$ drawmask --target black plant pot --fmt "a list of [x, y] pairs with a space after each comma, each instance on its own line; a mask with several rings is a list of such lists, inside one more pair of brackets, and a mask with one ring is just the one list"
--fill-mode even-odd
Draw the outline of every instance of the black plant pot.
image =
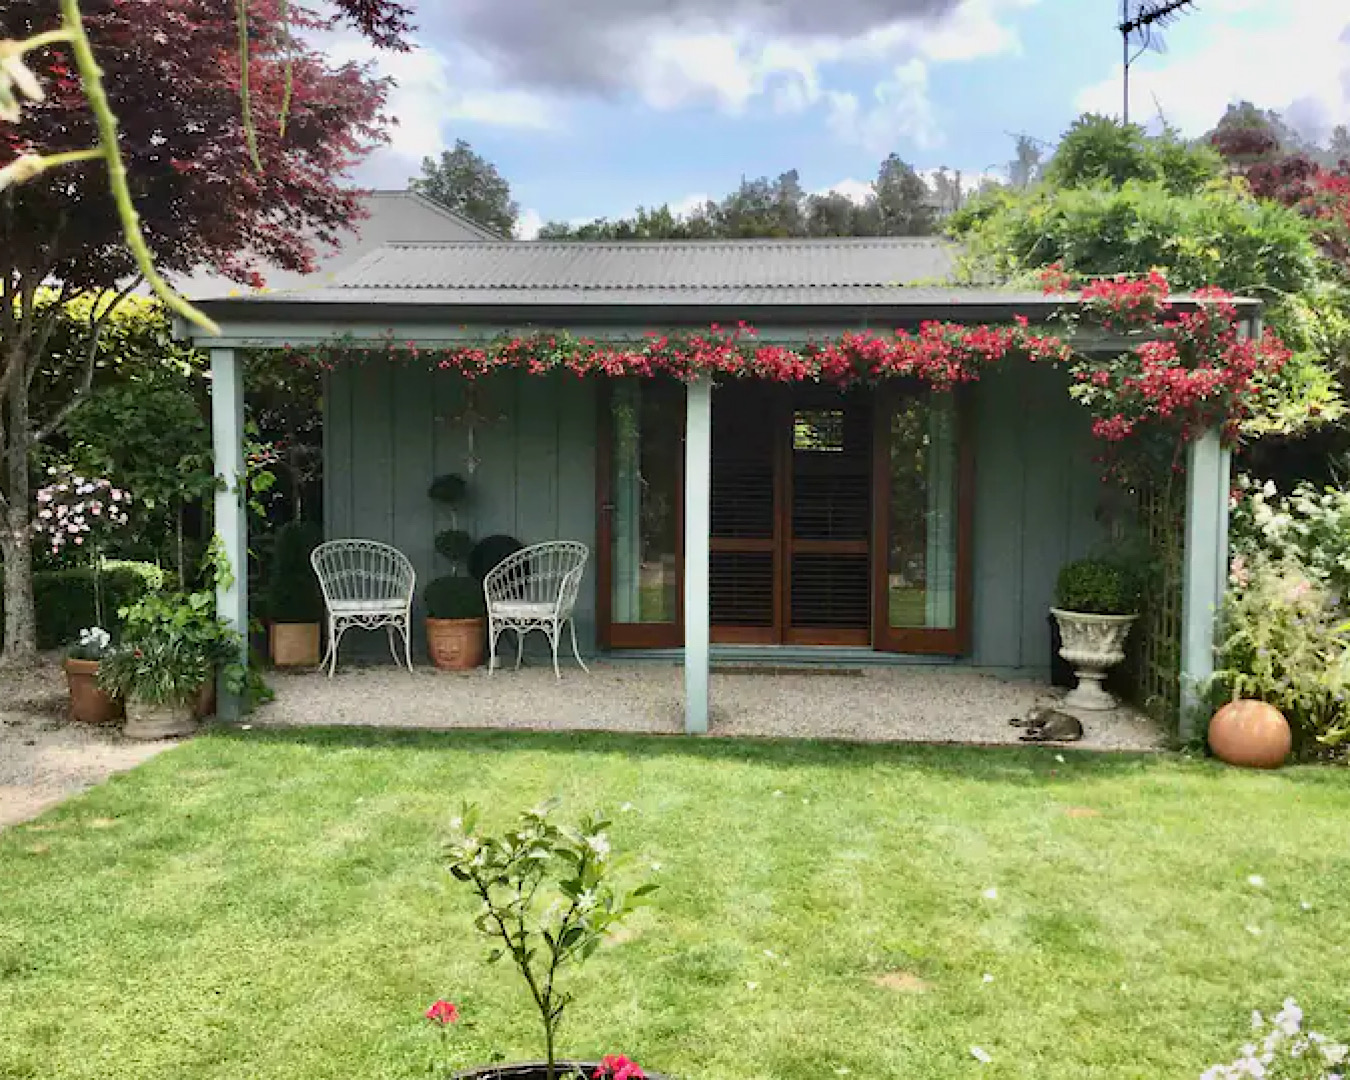
[[[543, 1062], [531, 1062], [484, 1066], [455, 1073], [453, 1080], [547, 1080], [547, 1064]], [[599, 1067], [599, 1062], [586, 1062], [569, 1061], [556, 1063], [556, 1080], [570, 1080], [579, 1074], [589, 1080]], [[647, 1080], [668, 1080], [664, 1075], [647, 1070], [643, 1070]]]

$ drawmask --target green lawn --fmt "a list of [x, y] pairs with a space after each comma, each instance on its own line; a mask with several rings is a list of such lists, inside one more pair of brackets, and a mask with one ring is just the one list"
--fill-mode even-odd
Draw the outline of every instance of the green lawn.
[[[976, 750], [564, 736], [247, 732], [211, 734], [0, 838], [0, 1078], [300, 1080], [426, 1077], [422, 1009], [438, 995], [454, 999], [478, 1025], [462, 1034], [466, 1060], [535, 1056], [531, 1018], [508, 969], [483, 965], [469, 898], [439, 867], [438, 840], [460, 797], [474, 797], [500, 816], [555, 792], [573, 809], [634, 804], [616, 818], [615, 845], [660, 862], [663, 889], [633, 923], [631, 940], [603, 949], [581, 977], [564, 1050], [587, 1055], [618, 1051], [686, 1080], [800, 1080], [837, 1077], [1192, 1078], [1246, 1038], [1249, 1013], [1296, 994], [1314, 1023], [1345, 1035], [1350, 997], [1350, 776], [1332, 768], [1256, 775], [1174, 758], [1115, 758], [1040, 750]], [[992, 1066], [974, 1061], [972, 1045], [994, 1056]]]

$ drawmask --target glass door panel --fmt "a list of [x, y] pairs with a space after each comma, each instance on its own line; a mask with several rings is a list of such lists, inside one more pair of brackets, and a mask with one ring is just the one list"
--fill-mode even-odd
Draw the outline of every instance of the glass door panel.
[[878, 649], [955, 654], [963, 651], [964, 506], [968, 493], [961, 447], [959, 410], [953, 393], [923, 393], [894, 398], [883, 411], [878, 430], [879, 505], [877, 518], [881, 536], [875, 618]]
[[678, 383], [627, 378], [612, 383], [609, 410], [609, 488], [602, 506], [602, 544], [606, 544], [608, 588], [609, 644], [619, 647], [678, 645], [681, 638], [681, 579], [682, 565], [681, 506], [684, 414], [684, 389]]

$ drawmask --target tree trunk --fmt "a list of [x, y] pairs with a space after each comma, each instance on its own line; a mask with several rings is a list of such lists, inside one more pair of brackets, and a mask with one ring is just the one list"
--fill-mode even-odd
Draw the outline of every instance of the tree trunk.
[[30, 486], [29, 465], [31, 432], [26, 386], [21, 382], [10, 394], [8, 423], [4, 427], [4, 438], [0, 443], [0, 460], [7, 461], [5, 493], [8, 508], [0, 525], [0, 552], [3, 556], [4, 578], [4, 642], [2, 659], [7, 662], [24, 662], [36, 657], [36, 619], [33, 589], [30, 520]]

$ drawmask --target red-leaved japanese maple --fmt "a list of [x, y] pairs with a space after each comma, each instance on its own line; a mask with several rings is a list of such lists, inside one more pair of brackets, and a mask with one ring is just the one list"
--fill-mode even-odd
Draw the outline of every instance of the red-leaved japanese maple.
[[[82, 15], [120, 131], [119, 145], [144, 235], [159, 270], [182, 274], [206, 265], [254, 282], [262, 264], [301, 270], [311, 265], [316, 245], [330, 245], [360, 215], [358, 196], [342, 179], [383, 137], [386, 85], [358, 64], [333, 65], [305, 42], [305, 34], [332, 23], [291, 3], [285, 14], [279, 0], [250, 0], [248, 7], [250, 93], [259, 164], [255, 169], [242, 119], [236, 6], [233, 0], [81, 0]], [[74, 370], [51, 371], [44, 363], [45, 345], [65, 303], [77, 296], [100, 296], [89, 338], [135, 280], [102, 162], [85, 162], [52, 170], [0, 194], [0, 534], [5, 574], [5, 656], [17, 659], [35, 651], [35, 631], [31, 591], [29, 467], [33, 448], [57, 429], [91, 384], [94, 350], [74, 361]], [[40, 79], [47, 98], [26, 106], [18, 124], [0, 124], [0, 166], [21, 155], [85, 149], [98, 141], [90, 110], [67, 49], [59, 44], [29, 53], [25, 60]], [[407, 28], [407, 8], [387, 0], [342, 0], [335, 10], [378, 43], [395, 46]], [[57, 25], [51, 0], [8, 0], [0, 9], [0, 40], [26, 38]], [[44, 415], [32, 415], [34, 380], [53, 380], [62, 393], [43, 392]], [[289, 84], [287, 121], [278, 123]]]

